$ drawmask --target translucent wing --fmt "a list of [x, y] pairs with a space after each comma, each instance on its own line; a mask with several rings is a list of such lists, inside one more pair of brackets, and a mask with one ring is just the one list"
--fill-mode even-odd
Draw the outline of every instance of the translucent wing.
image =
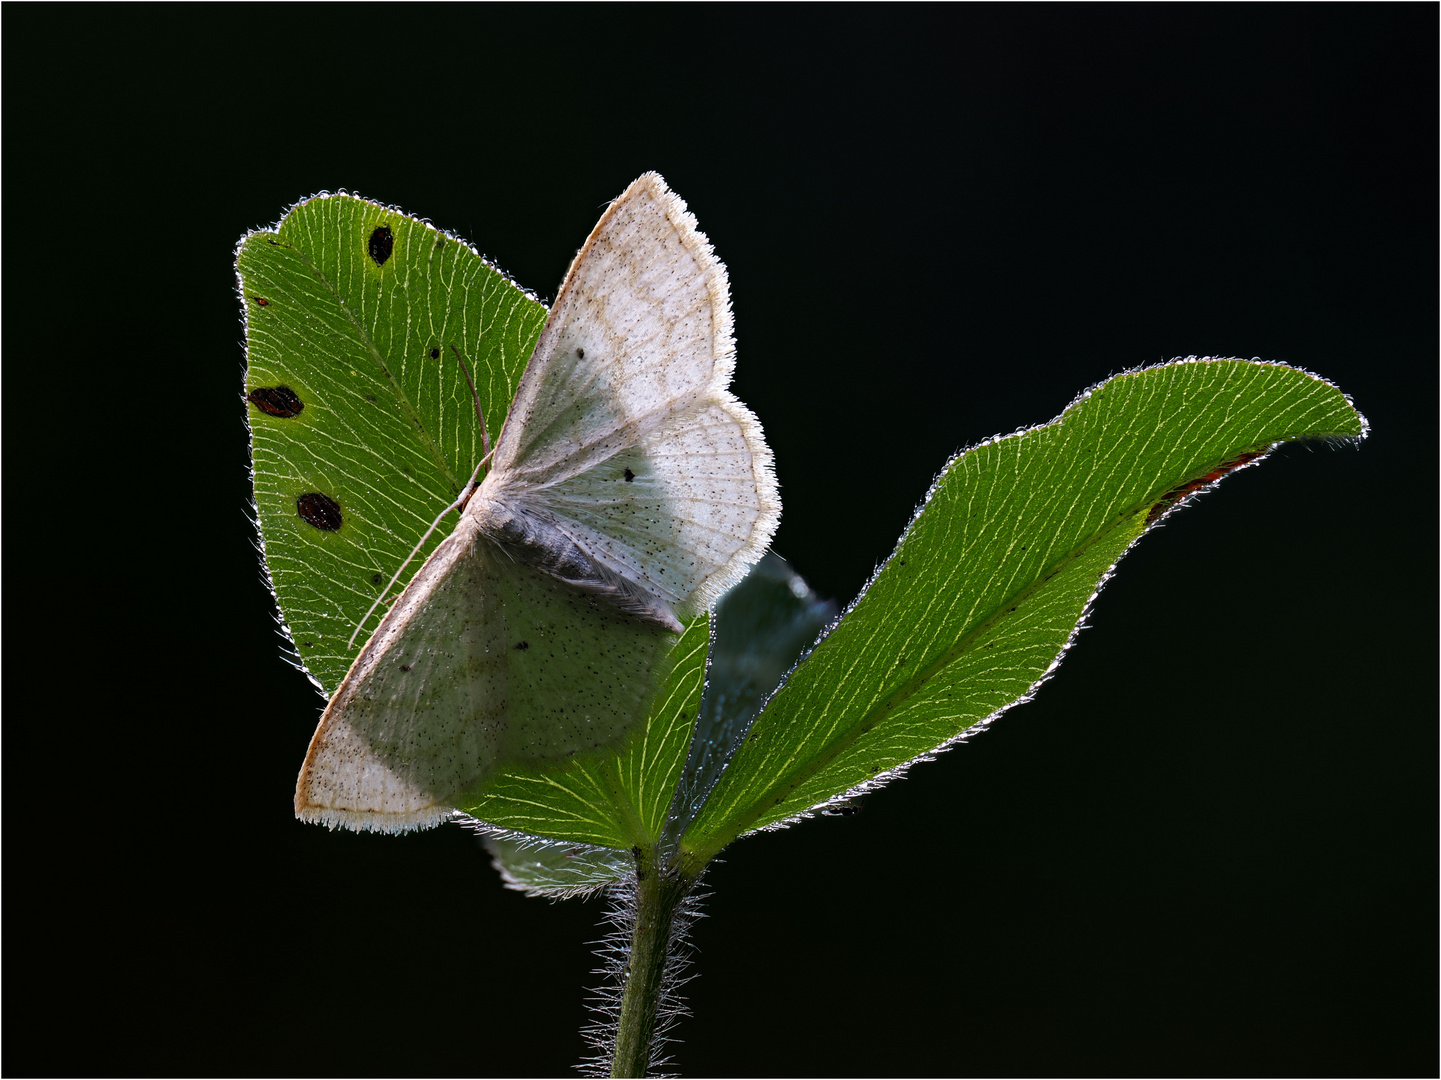
[[598, 578], [620, 577], [627, 609], [675, 628], [674, 614], [689, 615], [709, 605], [762, 555], [779, 521], [779, 504], [771, 456], [755, 417], [728, 390], [735, 360], [726, 272], [683, 204], [656, 174], [645, 174], [611, 205], [573, 262], [520, 385], [497, 447], [493, 468], [477, 497], [554, 526], [599, 566]]
[[438, 548], [392, 608], [353, 665], [322, 716], [297, 785], [296, 812], [304, 820], [362, 830], [403, 831], [439, 823], [505, 763], [543, 761], [619, 745], [647, 713], [653, 690], [665, 676], [673, 639], [662, 627], [627, 615], [597, 597], [514, 561], [493, 546], [467, 518]]

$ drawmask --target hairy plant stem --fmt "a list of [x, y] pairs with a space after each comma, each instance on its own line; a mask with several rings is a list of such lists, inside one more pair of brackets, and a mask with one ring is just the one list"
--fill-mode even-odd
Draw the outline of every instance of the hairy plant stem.
[[676, 913], [695, 881], [671, 866], [655, 864], [653, 852], [635, 849], [637, 877], [630, 959], [626, 969], [610, 1075], [614, 1077], [645, 1077], [651, 1061], [659, 1008], [662, 1000], [665, 971]]

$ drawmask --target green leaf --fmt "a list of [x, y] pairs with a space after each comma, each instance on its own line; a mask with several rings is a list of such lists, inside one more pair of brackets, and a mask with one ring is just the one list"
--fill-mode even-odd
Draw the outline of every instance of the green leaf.
[[460, 809], [487, 824], [561, 841], [624, 849], [653, 846], [661, 837], [691, 739], [704, 688], [709, 619], [704, 614], [689, 622], [672, 655], [673, 665], [653, 704], [648, 722], [625, 751], [617, 755], [576, 757], [564, 769], [514, 766], [502, 767], [479, 800]]
[[[246, 317], [248, 414], [251, 426], [256, 508], [271, 584], [300, 662], [327, 695], [334, 691], [358, 650], [347, 643], [363, 616], [440, 510], [457, 498], [483, 452], [473, 398], [452, 347], [470, 364], [490, 435], [496, 436], [546, 315], [545, 307], [515, 286], [462, 241], [387, 207], [346, 195], [314, 197], [295, 206], [274, 230], [252, 232], [242, 240], [236, 259]], [[338, 528], [317, 527], [300, 514], [297, 502], [308, 495], [316, 507], [334, 506]], [[411, 565], [412, 572], [449, 531], [441, 527]]]
[[701, 710], [666, 835], [676, 841], [692, 819], [764, 701], [837, 612], [835, 602], [821, 599], [779, 556], [769, 552], [742, 581], [720, 599], [715, 609], [715, 626]]
[[[268, 572], [284, 622], [303, 667], [326, 693], [334, 692], [360, 646], [347, 644], [357, 624], [439, 512], [457, 498], [484, 452], [474, 404], [478, 395], [491, 438], [497, 437], [547, 312], [462, 241], [390, 208], [347, 195], [320, 196], [296, 205], [274, 230], [255, 231], [243, 239], [236, 256], [248, 337], [247, 408], [251, 424], [256, 508]], [[686, 755], [704, 683], [709, 620], [702, 615], [673, 643], [651, 714], [619, 752], [585, 754], [547, 765], [504, 767], [466, 812], [491, 826], [561, 841], [628, 849], [660, 840]], [[437, 528], [408, 569], [413, 574], [454, 523]], [[473, 397], [456, 352], [475, 376]]]
[[1188, 360], [1121, 375], [1085, 393], [1052, 423], [988, 442], [955, 457], [940, 475], [897, 548], [845, 616], [768, 702], [683, 838], [689, 863], [701, 866], [736, 836], [791, 820], [836, 799], [872, 788], [1030, 695], [1063, 654], [1095, 593], [1126, 549], [1179, 501], [1283, 441], [1304, 438], [1365, 436], [1366, 424], [1341, 392], [1319, 378], [1281, 365], [1229, 360]]
[[586, 896], [606, 886], [623, 880], [634, 868], [634, 858], [630, 852], [575, 844], [540, 842], [518, 835], [485, 836], [484, 842], [507, 887], [531, 896], [561, 899]]

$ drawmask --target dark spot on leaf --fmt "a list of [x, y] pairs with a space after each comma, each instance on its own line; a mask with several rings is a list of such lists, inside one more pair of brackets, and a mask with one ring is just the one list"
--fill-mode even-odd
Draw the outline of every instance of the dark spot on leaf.
[[340, 505], [325, 493], [302, 493], [297, 499], [297, 513], [306, 522], [319, 529], [326, 531], [336, 531], [342, 526], [342, 515]]
[[290, 387], [282, 385], [275, 387], [260, 387], [253, 390], [247, 395], [247, 399], [264, 413], [279, 418], [291, 418], [298, 415], [304, 409], [304, 404]]
[[400, 665], [400, 670], [404, 672], [409, 672], [411, 669], [411, 665], [407, 664]]
[[577, 347], [577, 356], [580, 360], [585, 358], [585, 352], [583, 348]]
[[379, 585], [383, 584], [382, 574], [376, 573], [371, 576], [370, 580], [373, 585]]
[[514, 648], [519, 651], [524, 651], [529, 649], [529, 642], [522, 640], [515, 645]]
[[270, 302], [267, 298], [256, 296], [252, 298], [258, 306], [268, 306]]
[[306, 648], [313, 648], [315, 643], [308, 641], [300, 643], [301, 647]]
[[628, 467], [624, 471], [624, 478], [626, 482], [633, 482], [635, 475]]
[[371, 233], [368, 244], [369, 255], [378, 266], [384, 264], [392, 254], [394, 241], [392, 231], [387, 226], [379, 226]]
[[440, 351], [438, 347], [432, 347], [429, 352], [430, 359], [438, 359], [440, 355]]

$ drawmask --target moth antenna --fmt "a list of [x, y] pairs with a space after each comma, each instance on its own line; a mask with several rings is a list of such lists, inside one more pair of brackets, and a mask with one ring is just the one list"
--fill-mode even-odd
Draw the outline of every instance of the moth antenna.
[[482, 436], [483, 461], [489, 458], [491, 452], [488, 431], [474, 383], [467, 366], [457, 348], [452, 343], [451, 347], [456, 356], [468, 385], [471, 391]]
[[446, 514], [455, 509], [464, 507], [475, 489], [479, 473], [492, 457], [488, 430], [471, 374], [457, 347], [451, 344], [451, 348], [456, 357], [471, 393], [481, 431], [483, 455], [457, 500], [442, 510], [433, 521], [357, 625], [347, 643], [347, 648], [351, 648], [364, 624], [396, 583], [406, 567], [418, 552]]
[[396, 583], [406, 567], [420, 550], [430, 535], [439, 525], [444, 516], [455, 509], [463, 507], [475, 489], [477, 476], [492, 456], [488, 451], [475, 468], [471, 477], [464, 487], [461, 495], [438, 514], [359, 622], [347, 643], [347, 648], [353, 647], [355, 640], [364, 624]]

